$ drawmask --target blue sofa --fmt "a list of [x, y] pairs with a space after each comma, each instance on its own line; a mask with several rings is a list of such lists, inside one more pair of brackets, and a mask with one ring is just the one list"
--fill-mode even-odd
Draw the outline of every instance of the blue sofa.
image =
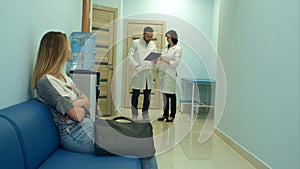
[[137, 158], [129, 158], [117, 156], [97, 156], [90, 154], [75, 153], [62, 149], [60, 145], [58, 132], [52, 119], [51, 114], [45, 106], [36, 99], [34, 99], [0, 110], [0, 168], [5, 169], [84, 169], [141, 169], [140, 160]]

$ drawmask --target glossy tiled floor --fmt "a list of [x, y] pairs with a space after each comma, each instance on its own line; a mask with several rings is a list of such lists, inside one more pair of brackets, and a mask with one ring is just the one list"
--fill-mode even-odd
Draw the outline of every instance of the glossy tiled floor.
[[[192, 121], [189, 113], [177, 113], [176, 118], [173, 123], [161, 122], [156, 120], [161, 114], [161, 110], [150, 110], [151, 123], [153, 124], [155, 145], [157, 152], [157, 158], [159, 169], [253, 169], [255, 168], [244, 159], [225, 143], [217, 136], [213, 134], [205, 133], [207, 129], [203, 129], [205, 121], [209, 123], [211, 121], [208, 117], [206, 111], [199, 112], [196, 118]], [[129, 109], [120, 109], [119, 112], [122, 115], [132, 117]], [[200, 140], [200, 134], [202, 135]]]

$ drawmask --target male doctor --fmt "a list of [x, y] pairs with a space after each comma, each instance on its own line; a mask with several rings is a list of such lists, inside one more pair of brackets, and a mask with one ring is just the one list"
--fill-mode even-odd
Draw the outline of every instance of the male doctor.
[[149, 114], [148, 109], [149, 109], [151, 89], [154, 87], [153, 80], [154, 82], [153, 71], [154, 65], [157, 61], [157, 59], [151, 60], [153, 61], [144, 60], [147, 55], [152, 52], [157, 52], [156, 44], [151, 40], [153, 36], [153, 28], [148, 26], [144, 28], [143, 37], [139, 39], [133, 40], [128, 52], [128, 64], [131, 66], [133, 74], [132, 74], [130, 86], [132, 88], [131, 111], [132, 109], [132, 119], [135, 120], [138, 118], [138, 108], [137, 110], [138, 103], [138, 99], [141, 90], [143, 90], [144, 98], [143, 102], [142, 111], [143, 120], [150, 121]]

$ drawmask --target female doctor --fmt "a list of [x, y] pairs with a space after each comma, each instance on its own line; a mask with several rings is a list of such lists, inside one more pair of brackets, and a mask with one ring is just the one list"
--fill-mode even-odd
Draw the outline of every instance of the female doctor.
[[[166, 120], [166, 122], [173, 122], [176, 112], [176, 82], [177, 72], [176, 70], [180, 62], [181, 58], [182, 50], [181, 52], [181, 47], [177, 45], [178, 41], [178, 36], [175, 30], [169, 30], [165, 35], [167, 39], [168, 45], [162, 50], [162, 54], [160, 58], [159, 57], [160, 62], [159, 81], [158, 85], [158, 89], [162, 92], [164, 103], [164, 111], [162, 116], [158, 118], [158, 121], [162, 121]], [[169, 115], [169, 100], [171, 100], [171, 107], [170, 111], [171, 113]]]

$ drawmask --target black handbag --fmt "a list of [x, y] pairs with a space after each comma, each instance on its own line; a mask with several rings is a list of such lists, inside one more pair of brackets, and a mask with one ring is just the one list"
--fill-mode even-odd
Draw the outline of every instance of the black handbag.
[[152, 126], [150, 122], [138, 121], [134, 121], [131, 119], [126, 117], [120, 116], [121, 117], [116, 117], [112, 119], [97, 119], [94, 126], [95, 128], [95, 155], [109, 155], [130, 156], [134, 156], [142, 158], [154, 156], [155, 154], [155, 150], [153, 138], [153, 130]]

